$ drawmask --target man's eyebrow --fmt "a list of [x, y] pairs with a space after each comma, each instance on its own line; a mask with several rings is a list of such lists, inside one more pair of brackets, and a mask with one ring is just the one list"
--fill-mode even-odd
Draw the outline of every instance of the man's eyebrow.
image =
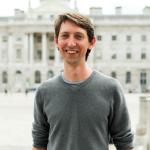
[[61, 33], [59, 34], [70, 33], [66, 31], [61, 31], [63, 32], [59, 32]]
[[[69, 34], [71, 32], [63, 31], [61, 32], [59, 33], [61, 34]], [[84, 35], [83, 34], [82, 32], [76, 32], [74, 34]]]
[[81, 32], [74, 32], [77, 34], [84, 34]]
[[82, 36], [83, 38], [84, 34], [81, 32], [76, 32], [75, 35]]

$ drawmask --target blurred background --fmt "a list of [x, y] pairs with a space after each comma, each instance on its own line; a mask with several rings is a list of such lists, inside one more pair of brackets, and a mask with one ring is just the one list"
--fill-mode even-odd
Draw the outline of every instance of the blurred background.
[[[127, 1], [115, 0], [111, 1], [107, 0], [98, 1], [94, 0], [32, 0], [14, 0], [11, 2], [7, 0], [4, 1], [0, 0], [1, 3], [0, 8], [0, 117], [1, 121], [0, 128], [0, 149], [7, 150], [26, 150], [31, 149], [32, 145], [31, 130], [33, 118], [33, 104], [35, 91], [40, 83], [57, 74], [59, 74], [63, 66], [62, 60], [54, 43], [54, 22], [56, 15], [67, 11], [80, 12], [90, 17], [95, 26], [95, 32], [97, 40], [97, 44], [89, 56], [88, 62], [91, 67], [105, 74], [118, 79], [122, 85], [124, 90], [131, 119], [132, 128], [135, 135], [135, 150], [150, 150], [150, 3], [148, 0], [138, 1], [140, 2], [125, 0]], [[110, 145], [110, 149], [114, 149], [113, 145]]]

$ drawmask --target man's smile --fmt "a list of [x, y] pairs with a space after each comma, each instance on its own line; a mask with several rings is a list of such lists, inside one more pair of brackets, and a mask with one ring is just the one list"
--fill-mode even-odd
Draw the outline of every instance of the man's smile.
[[79, 53], [79, 50], [68, 50], [70, 49], [67, 50], [66, 48], [65, 52], [67, 52], [69, 54], [74, 54]]

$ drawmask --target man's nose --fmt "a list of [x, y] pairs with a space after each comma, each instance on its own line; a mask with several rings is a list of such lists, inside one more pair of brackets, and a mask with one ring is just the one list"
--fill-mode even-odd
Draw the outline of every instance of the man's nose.
[[68, 41], [68, 46], [72, 47], [76, 46], [76, 40], [72, 37], [70, 37]]

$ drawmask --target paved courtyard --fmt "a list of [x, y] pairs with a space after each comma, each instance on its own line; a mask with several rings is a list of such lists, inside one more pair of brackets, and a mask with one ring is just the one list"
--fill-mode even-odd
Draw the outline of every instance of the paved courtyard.
[[31, 132], [32, 123], [33, 117], [33, 100], [34, 94], [31, 94], [27, 96], [24, 94], [10, 94], [4, 95], [6, 94], [0, 94], [0, 150], [31, 150], [32, 141]]
[[[34, 93], [29, 93], [28, 95], [22, 94], [18, 93], [20, 94], [0, 94], [0, 150], [31, 150], [32, 144], [31, 130], [32, 126], [33, 118], [33, 111]], [[139, 106], [138, 101], [139, 95], [134, 95], [130, 94], [132, 95], [126, 95], [127, 103], [129, 110], [131, 118], [132, 127], [134, 131], [138, 122], [138, 110]]]

